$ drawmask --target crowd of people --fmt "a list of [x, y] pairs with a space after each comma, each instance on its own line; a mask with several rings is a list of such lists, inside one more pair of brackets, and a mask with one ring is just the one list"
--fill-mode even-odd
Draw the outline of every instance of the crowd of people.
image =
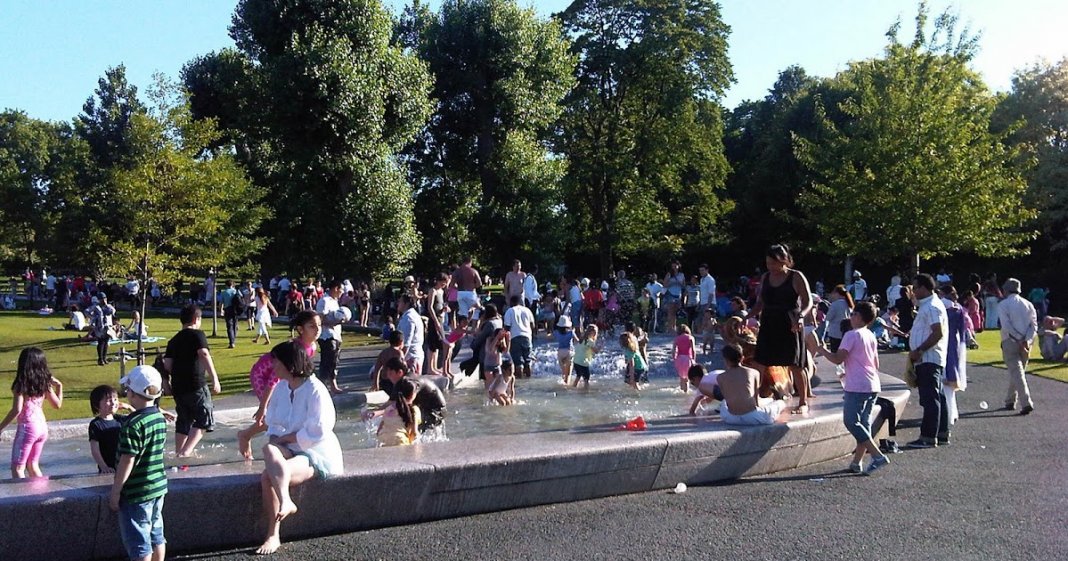
[[[591, 361], [616, 331], [623, 359], [622, 382], [637, 392], [648, 384], [650, 335], [660, 332], [672, 334], [670, 361], [682, 392], [695, 391], [690, 413], [697, 415], [705, 404], [729, 425], [774, 424], [785, 410], [800, 416], [809, 412], [817, 358], [835, 363], [844, 391], [843, 422], [857, 442], [848, 470], [869, 475], [890, 463], [888, 454], [896, 452], [894, 404], [880, 397], [879, 349], [907, 350], [910, 384], [918, 388], [923, 411], [919, 437], [908, 448], [932, 448], [949, 443], [958, 414], [954, 394], [967, 386], [966, 358], [979, 330], [998, 327], [1009, 380], [1004, 406], [1028, 415], [1035, 410], [1024, 373], [1033, 341], [1039, 337], [1043, 359], [1064, 360], [1068, 344], [1064, 318], [1049, 316], [1025, 297], [1019, 280], [969, 282], [959, 296], [949, 274], [892, 277], [882, 314], [862, 274], [825, 292], [821, 281], [813, 286], [795, 266], [789, 247], [779, 244], [767, 249], [764, 273], [740, 281], [733, 291], [720, 291], [706, 264], [688, 279], [673, 261], [663, 276], [651, 275], [639, 292], [623, 270], [597, 283], [582, 277], [561, 277], [556, 285], [540, 285], [517, 259], [504, 277], [501, 298], [492, 298], [471, 259], [423, 283], [409, 276], [379, 311], [383, 338], [389, 342], [372, 367], [370, 390], [386, 393], [385, 406], [365, 412], [365, 419], [381, 418], [376, 437], [383, 446], [409, 445], [444, 423], [447, 393], [458, 375], [479, 373], [488, 402], [505, 407], [516, 403], [517, 380], [531, 377], [531, 351], [540, 330], [555, 350], [562, 384], [589, 389]], [[257, 336], [270, 346], [271, 319], [288, 314], [293, 338], [273, 346], [250, 368], [250, 384], [259, 402], [252, 423], [237, 434], [240, 455], [253, 459], [253, 438], [265, 432], [269, 439], [261, 449], [265, 467], [261, 481], [267, 533], [259, 554], [278, 549], [280, 523], [297, 510], [289, 487], [343, 472], [342, 450], [332, 430], [336, 419], [332, 395], [345, 391], [337, 382], [343, 323], [369, 324], [373, 303], [367, 286], [338, 280], [301, 287], [284, 276], [270, 280], [267, 287], [229, 282], [213, 298], [226, 319], [229, 347], [234, 347], [240, 322], [258, 323]], [[222, 391], [196, 303], [186, 303], [180, 315], [182, 327], [153, 366], [137, 366], [121, 381], [122, 391], [102, 385], [91, 392], [90, 449], [100, 473], [115, 473], [110, 505], [120, 514], [120, 527], [130, 558], [163, 558], [162, 505], [167, 490], [163, 453], [167, 421], [175, 423], [175, 457], [188, 458], [215, 424], [212, 395]], [[42, 350], [28, 347], [19, 357], [12, 408], [0, 426], [18, 422], [11, 467], [12, 477], [42, 476], [39, 460], [47, 434], [42, 405], [62, 406], [64, 386], [51, 374]], [[99, 342], [99, 363], [106, 363], [107, 343], [116, 319], [106, 293], [95, 294], [86, 323]], [[698, 343], [706, 357], [722, 339], [723, 370], [711, 372], [698, 359]], [[161, 411], [155, 403], [164, 394], [173, 396], [176, 412]], [[453, 372], [453, 358], [465, 342], [472, 352]], [[126, 331], [146, 336], [146, 328], [137, 316]], [[892, 436], [876, 444], [873, 437], [885, 422]], [[64, 281], [68, 293], [78, 284]]]

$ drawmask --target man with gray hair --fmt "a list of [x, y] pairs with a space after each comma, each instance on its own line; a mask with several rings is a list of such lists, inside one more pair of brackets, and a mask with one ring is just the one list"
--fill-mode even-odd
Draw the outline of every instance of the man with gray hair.
[[1034, 409], [1025, 375], [1026, 368], [1033, 340], [1037, 332], [1037, 315], [1033, 304], [1020, 296], [1021, 282], [1014, 278], [1010, 278], [1003, 284], [1003, 291], [1007, 296], [998, 304], [997, 313], [1000, 324], [1002, 354], [1009, 373], [1009, 387], [1005, 403], [1005, 410], [1014, 410], [1018, 399], [1024, 403], [1019, 415], [1029, 415]]

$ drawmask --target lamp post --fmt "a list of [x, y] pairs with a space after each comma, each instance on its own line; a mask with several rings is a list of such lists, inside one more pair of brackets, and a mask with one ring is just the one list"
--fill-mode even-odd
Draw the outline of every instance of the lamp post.
[[209, 271], [209, 277], [211, 280], [211, 292], [212, 314], [212, 338], [217, 337], [217, 311], [218, 313], [217, 296], [218, 292], [217, 287], [216, 268], [212, 267]]

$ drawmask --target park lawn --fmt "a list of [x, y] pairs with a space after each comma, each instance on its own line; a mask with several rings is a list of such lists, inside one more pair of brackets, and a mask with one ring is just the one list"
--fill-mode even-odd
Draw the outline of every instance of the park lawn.
[[[101, 384], [118, 385], [120, 366], [116, 361], [104, 367], [96, 365], [96, 346], [76, 340], [76, 332], [62, 329], [68, 318], [64, 315], [41, 316], [33, 312], [1, 312], [0, 317], [0, 418], [10, 410], [12, 399], [10, 388], [16, 369], [19, 354], [24, 347], [36, 346], [44, 350], [54, 376], [64, 384], [64, 405], [59, 411], [46, 406], [46, 416], [50, 420], [92, 417], [88, 396], [93, 387]], [[252, 344], [253, 331], [247, 331], [243, 321], [235, 349], [228, 349], [224, 323], [219, 319], [218, 337], [211, 338], [211, 318], [205, 318], [202, 328], [208, 336], [214, 363], [219, 374], [223, 397], [245, 392], [250, 389], [248, 374], [255, 361], [271, 348], [263, 344]], [[165, 350], [167, 340], [181, 328], [177, 317], [149, 313], [146, 322], [150, 335], [165, 337], [162, 341], [145, 345], [149, 352]], [[344, 333], [344, 348], [383, 344], [380, 338], [366, 335]], [[284, 341], [288, 336], [288, 327], [277, 323], [272, 330], [272, 343]], [[124, 324], [129, 322], [129, 312], [119, 312]], [[173, 400], [164, 398], [163, 407], [173, 408]], [[119, 348], [113, 343], [109, 353], [112, 357]], [[132, 353], [136, 348], [131, 344], [127, 349]], [[146, 360], [150, 364], [153, 359], [151, 353]], [[135, 363], [127, 362], [127, 368], [131, 368]]]
[[[1005, 369], [1000, 346], [1000, 332], [995, 330], [987, 330], [978, 334], [976, 339], [981, 348], [968, 351], [968, 362], [983, 366], [992, 366]], [[1048, 361], [1041, 359], [1036, 343], [1033, 347], [1027, 369], [1028, 373], [1068, 383], [1068, 363]]]

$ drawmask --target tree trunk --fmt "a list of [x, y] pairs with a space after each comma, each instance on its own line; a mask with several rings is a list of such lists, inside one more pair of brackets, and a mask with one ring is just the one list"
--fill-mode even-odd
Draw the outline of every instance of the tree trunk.
[[[146, 252], [143, 259], [142, 282], [140, 294], [141, 303], [140, 309], [141, 324], [137, 326], [137, 331], [135, 334], [138, 340], [136, 349], [137, 365], [144, 365], [144, 353], [142, 333], [142, 326], [145, 322], [146, 307], [148, 298], [147, 294], [149, 283], [148, 254], [146, 243]], [[119, 364], [125, 364], [121, 360]]]
[[212, 292], [211, 296], [212, 308], [212, 338], [217, 338], [217, 317], [218, 313], [217, 298], [218, 291], [216, 286], [218, 281], [217, 274], [212, 276]]
[[914, 279], [920, 272], [920, 268], [921, 258], [919, 252], [914, 252], [911, 256], [909, 267], [909, 274], [910, 278]]
[[852, 274], [854, 265], [854, 259], [851, 255], [846, 257], [844, 264], [844, 283], [847, 287], [850, 283], [852, 278]]

